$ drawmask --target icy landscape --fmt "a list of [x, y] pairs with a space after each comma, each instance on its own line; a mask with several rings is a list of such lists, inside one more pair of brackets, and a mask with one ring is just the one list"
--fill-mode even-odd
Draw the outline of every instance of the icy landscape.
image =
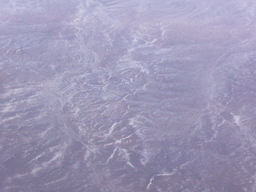
[[256, 192], [256, 1], [250, 0], [71, 0], [0, 0], [0, 192], [248, 192]]

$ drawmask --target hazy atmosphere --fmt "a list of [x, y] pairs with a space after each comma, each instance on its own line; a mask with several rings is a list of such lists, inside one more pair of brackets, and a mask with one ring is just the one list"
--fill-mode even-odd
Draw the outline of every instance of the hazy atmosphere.
[[256, 192], [256, 2], [252, 0], [0, 0], [0, 192]]

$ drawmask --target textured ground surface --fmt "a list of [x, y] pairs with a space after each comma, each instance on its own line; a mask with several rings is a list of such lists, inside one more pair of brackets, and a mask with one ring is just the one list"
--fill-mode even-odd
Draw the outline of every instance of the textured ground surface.
[[0, 0], [0, 188], [2, 192], [141, 192], [248, 192], [256, 191], [256, 17], [256, 1], [248, 0], [81, 0]]

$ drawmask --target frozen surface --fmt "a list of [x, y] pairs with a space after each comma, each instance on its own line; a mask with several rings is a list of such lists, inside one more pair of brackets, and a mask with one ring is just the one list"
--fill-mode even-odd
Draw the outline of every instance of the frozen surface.
[[256, 191], [256, 16], [256, 2], [251, 0], [74, 0], [0, 0], [0, 192], [165, 192], [249, 192]]

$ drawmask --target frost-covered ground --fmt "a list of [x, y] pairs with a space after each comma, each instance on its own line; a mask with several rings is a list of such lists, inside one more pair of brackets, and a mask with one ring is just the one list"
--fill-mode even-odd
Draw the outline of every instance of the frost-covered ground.
[[256, 2], [251, 0], [108, 0], [0, 0], [0, 191], [9, 192], [144, 192], [248, 192], [256, 191], [256, 24]]

